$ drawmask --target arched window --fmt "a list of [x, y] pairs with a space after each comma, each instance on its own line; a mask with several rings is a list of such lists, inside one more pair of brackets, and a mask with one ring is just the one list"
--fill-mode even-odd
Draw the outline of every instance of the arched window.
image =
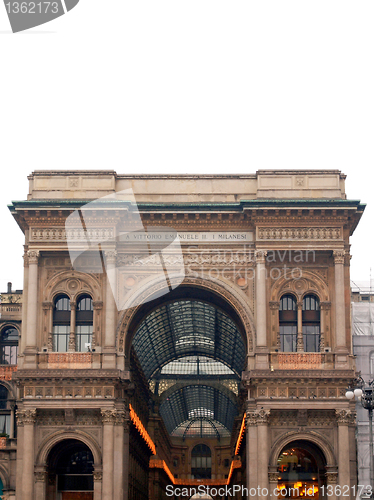
[[304, 352], [319, 352], [320, 348], [320, 307], [318, 298], [314, 295], [308, 295], [303, 298], [302, 315], [302, 325], [304, 348]]
[[49, 476], [56, 483], [57, 491], [57, 498], [72, 498], [93, 499], [93, 482], [94, 460], [91, 450], [84, 444], [76, 440], [69, 439], [59, 443], [51, 450], [48, 464]]
[[91, 297], [86, 295], [81, 297], [78, 301], [77, 305], [76, 318], [76, 351], [83, 352], [89, 350], [87, 344], [91, 344], [92, 340], [93, 326], [93, 302]]
[[18, 342], [19, 334], [17, 329], [12, 326], [8, 326], [2, 331], [0, 339], [0, 364], [13, 365], [17, 365], [18, 346]]
[[71, 316], [70, 301], [69, 297], [65, 295], [61, 295], [56, 297], [53, 311], [53, 351], [58, 352], [67, 352], [69, 345], [70, 321]]
[[0, 384], [0, 434], [6, 433], [6, 434], [10, 435], [10, 424], [11, 414], [10, 407], [8, 403], [9, 393], [8, 389], [4, 386]]
[[295, 352], [297, 345], [297, 309], [296, 300], [294, 296], [290, 295], [285, 295], [280, 299], [279, 318], [280, 339], [281, 345], [281, 350], [285, 352]]
[[197, 444], [193, 449], [191, 455], [191, 473], [193, 479], [211, 479], [211, 469], [212, 465], [211, 458], [211, 450], [207, 445], [203, 444]]

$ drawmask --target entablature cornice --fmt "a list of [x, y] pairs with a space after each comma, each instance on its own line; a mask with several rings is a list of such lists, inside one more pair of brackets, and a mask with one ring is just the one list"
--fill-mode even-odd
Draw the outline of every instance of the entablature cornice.
[[309, 370], [304, 370], [254, 370], [242, 373], [242, 381], [248, 383], [255, 384], [268, 383], [275, 384], [280, 383], [284, 384], [289, 383], [296, 382], [300, 384], [315, 384], [317, 379], [321, 383], [328, 385], [329, 384], [338, 384], [343, 383], [347, 384], [355, 379], [355, 374], [354, 370], [322, 370], [315, 369]]
[[125, 382], [130, 382], [131, 379], [129, 371], [101, 369], [49, 369], [45, 370], [41, 369], [33, 370], [21, 370], [16, 371], [13, 378], [18, 385], [28, 382], [43, 382], [52, 382], [55, 384], [64, 384], [77, 381], [79, 383], [94, 383], [98, 381], [110, 383]]

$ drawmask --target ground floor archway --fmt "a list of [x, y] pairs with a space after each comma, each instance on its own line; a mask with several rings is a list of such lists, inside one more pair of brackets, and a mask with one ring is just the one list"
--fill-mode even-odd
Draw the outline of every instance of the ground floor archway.
[[94, 461], [93, 454], [86, 444], [76, 439], [66, 439], [56, 444], [49, 453], [47, 465], [48, 478], [47, 489], [47, 500], [93, 500], [93, 494], [94, 488], [93, 481]]
[[321, 449], [315, 444], [306, 440], [295, 440], [284, 446], [278, 458], [278, 481], [277, 485], [279, 492], [278, 498], [289, 498], [294, 500], [298, 499], [302, 500], [307, 499], [319, 500], [325, 496], [326, 482], [326, 459]]

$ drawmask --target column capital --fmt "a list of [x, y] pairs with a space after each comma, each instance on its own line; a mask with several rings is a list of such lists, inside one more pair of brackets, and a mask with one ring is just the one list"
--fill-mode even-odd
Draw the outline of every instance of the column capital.
[[337, 484], [338, 474], [338, 472], [336, 471], [328, 471], [325, 473], [326, 481], [327, 479], [327, 484]]
[[111, 264], [115, 264], [117, 259], [117, 251], [115, 250], [105, 250], [104, 254], [105, 256], [106, 263]]
[[130, 419], [130, 415], [129, 410], [117, 410], [114, 419], [114, 425], [126, 427], [126, 425], [129, 419]]
[[30, 424], [34, 424], [36, 420], [36, 416], [37, 412], [36, 409], [25, 409], [23, 410], [16, 410], [16, 414], [17, 420], [18, 425]]
[[279, 472], [268, 472], [269, 480], [270, 483], [276, 483], [278, 482]]
[[40, 255], [40, 251], [38, 250], [28, 250], [26, 253], [27, 259], [29, 264], [38, 264], [39, 259]]
[[333, 251], [334, 263], [337, 264], [344, 264], [345, 260], [345, 251], [343, 250], [335, 250]]
[[93, 301], [93, 306], [94, 310], [101, 310], [103, 307], [103, 301]]
[[269, 304], [270, 309], [273, 310], [279, 310], [280, 304], [280, 302], [278, 301], [270, 301]]
[[266, 250], [255, 250], [254, 255], [256, 264], [265, 264], [266, 260], [267, 252]]
[[101, 482], [103, 478], [103, 472], [101, 471], [94, 471], [93, 474], [94, 481], [99, 481]]
[[259, 409], [261, 410], [247, 411], [246, 416], [246, 423], [247, 427], [252, 426], [268, 424], [270, 415], [270, 410], [269, 410]]
[[53, 307], [53, 302], [49, 301], [43, 301], [42, 304], [42, 309], [45, 310], [51, 310]]
[[101, 413], [102, 421], [103, 424], [114, 424], [117, 418], [117, 411], [114, 409], [101, 409]]
[[335, 413], [338, 425], [343, 425], [354, 424], [355, 422], [356, 412], [351, 410], [339, 409], [341, 410], [335, 410]]
[[331, 302], [325, 301], [321, 302], [320, 303], [320, 309], [322, 310], [326, 310], [326, 311], [331, 309]]

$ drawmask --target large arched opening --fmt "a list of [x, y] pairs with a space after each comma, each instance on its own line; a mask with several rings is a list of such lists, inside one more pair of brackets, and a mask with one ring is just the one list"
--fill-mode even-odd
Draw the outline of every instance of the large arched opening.
[[[131, 366], [132, 378], [142, 382], [147, 394], [136, 391], [132, 399], [136, 412], [144, 415], [143, 423], [155, 441], [158, 458], [153, 463], [164, 462], [176, 484], [210, 481], [226, 484], [229, 479], [230, 467], [234, 454], [236, 435], [243, 417], [243, 396], [240, 385], [242, 371], [246, 369], [247, 347], [247, 332], [237, 312], [224, 298], [203, 289], [181, 286], [166, 296], [147, 303], [138, 309], [128, 330], [132, 345], [129, 356], [133, 359]], [[151, 407], [150, 418], [147, 417], [146, 400]], [[130, 477], [130, 482], [137, 479]], [[143, 411], [141, 400], [143, 396]]]

